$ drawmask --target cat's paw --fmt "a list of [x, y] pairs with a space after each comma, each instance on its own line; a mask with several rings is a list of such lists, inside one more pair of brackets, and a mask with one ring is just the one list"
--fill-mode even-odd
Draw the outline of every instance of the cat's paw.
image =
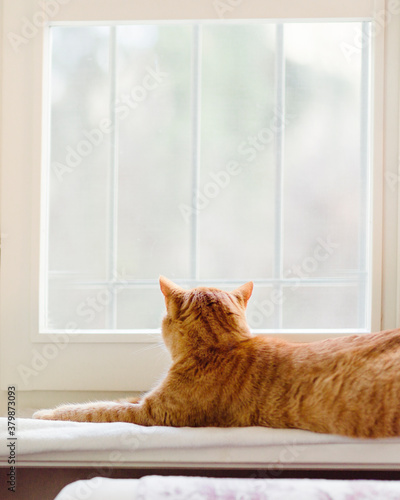
[[52, 420], [56, 420], [57, 418], [54, 410], [49, 409], [45, 409], [43, 410], [39, 410], [35, 412], [32, 416], [32, 418], [37, 419]]

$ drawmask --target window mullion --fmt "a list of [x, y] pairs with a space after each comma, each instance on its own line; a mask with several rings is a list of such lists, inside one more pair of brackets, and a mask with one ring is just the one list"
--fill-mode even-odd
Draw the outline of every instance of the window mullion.
[[117, 307], [114, 289], [114, 285], [117, 275], [118, 215], [118, 136], [116, 110], [117, 65], [117, 26], [110, 26], [109, 31], [109, 67], [110, 89], [109, 98], [110, 114], [110, 118], [113, 125], [110, 135], [110, 149], [109, 168], [108, 191], [107, 207], [108, 223], [108, 250], [107, 277], [108, 287], [110, 292], [110, 301], [108, 306], [106, 323], [108, 328], [113, 329], [117, 329]]
[[[360, 277], [358, 299], [358, 310], [359, 318], [358, 322], [361, 327], [370, 328], [370, 320], [365, 312], [371, 309], [370, 305], [366, 302], [367, 294], [367, 289], [369, 285], [365, 279], [368, 263], [368, 254], [367, 256], [369, 230], [368, 229], [368, 216], [369, 208], [368, 197], [369, 183], [368, 179], [370, 152], [369, 142], [370, 120], [369, 106], [370, 96], [370, 43], [363, 43], [361, 57], [360, 122], [360, 181], [361, 185], [360, 190], [360, 212], [362, 215], [360, 218], [359, 241], [359, 265]], [[366, 40], [370, 40], [370, 22], [363, 22], [362, 25], [363, 36]]]
[[[283, 265], [283, 179], [284, 157], [284, 132], [285, 100], [286, 96], [285, 75], [284, 32], [284, 24], [277, 24], [276, 29], [275, 75], [275, 115], [279, 124], [276, 128], [275, 135], [275, 230], [274, 239], [275, 243], [274, 254], [274, 278], [278, 280], [274, 289], [278, 291], [280, 297], [282, 293]], [[279, 301], [275, 310], [274, 327], [278, 329], [282, 329], [282, 301]]]
[[192, 110], [191, 114], [192, 120], [192, 204], [191, 233], [191, 266], [190, 273], [191, 279], [196, 283], [199, 279], [199, 261], [198, 257], [199, 239], [199, 214], [198, 197], [200, 186], [200, 153], [201, 99], [201, 24], [193, 24], [192, 52]]

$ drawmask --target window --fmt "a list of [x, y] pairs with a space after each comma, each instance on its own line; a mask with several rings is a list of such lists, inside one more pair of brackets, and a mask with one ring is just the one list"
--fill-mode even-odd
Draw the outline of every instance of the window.
[[156, 346], [163, 307], [156, 279], [160, 273], [188, 286], [204, 283], [229, 288], [252, 278], [257, 285], [247, 315], [253, 329], [297, 341], [398, 326], [397, 305], [398, 91], [400, 8], [395, 1], [311, 2], [206, 1], [170, 0], [151, 2], [45, 0], [40, 6], [29, 0], [2, 3], [1, 142], [1, 386], [16, 385], [19, 390], [148, 390], [169, 360]]
[[[209, 285], [230, 288], [253, 278], [256, 289], [247, 314], [251, 327], [258, 330], [305, 330], [320, 329], [366, 331], [370, 328], [370, 229], [368, 219], [371, 199], [370, 186], [370, 22], [217, 22], [209, 23], [94, 25], [55, 26], [50, 28], [50, 129], [50, 158], [46, 165], [49, 201], [44, 221], [47, 228], [44, 291], [47, 298], [43, 331], [61, 330], [72, 322], [79, 331], [147, 331], [159, 328], [164, 305], [156, 277], [162, 273], [185, 286]], [[357, 32], [365, 33], [366, 43], [350, 55], [346, 50]]]

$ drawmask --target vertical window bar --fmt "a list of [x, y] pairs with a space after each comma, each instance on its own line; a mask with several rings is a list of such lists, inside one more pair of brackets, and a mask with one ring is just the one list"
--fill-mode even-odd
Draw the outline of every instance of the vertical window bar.
[[[276, 24], [276, 31], [275, 75], [275, 115], [279, 124], [276, 128], [275, 137], [275, 232], [274, 236], [275, 240], [274, 257], [274, 277], [277, 281], [275, 287], [281, 295], [282, 291], [283, 265], [283, 179], [284, 157], [284, 138], [285, 94], [286, 89], [285, 80], [284, 28], [284, 24]], [[275, 310], [274, 327], [278, 329], [282, 329], [282, 305], [280, 300]]]
[[360, 115], [360, 209], [359, 250], [359, 282], [358, 305], [358, 318], [359, 328], [368, 327], [370, 322], [369, 315], [370, 306], [366, 307], [367, 289], [370, 285], [366, 277], [368, 262], [368, 243], [369, 239], [368, 216], [369, 175], [370, 153], [369, 141], [370, 125], [370, 57], [371, 24], [368, 20], [362, 23], [362, 40], [364, 40], [362, 45], [361, 64]]
[[107, 328], [113, 329], [117, 329], [117, 305], [115, 297], [115, 288], [114, 284], [117, 278], [117, 257], [118, 203], [118, 141], [116, 109], [116, 96], [117, 74], [116, 72], [117, 30], [116, 26], [110, 26], [109, 31], [109, 68], [110, 90], [109, 98], [110, 114], [110, 119], [113, 126], [110, 135], [110, 150], [109, 169], [107, 211], [108, 209], [108, 239], [109, 245], [108, 250], [107, 277], [108, 289], [110, 293], [110, 300], [107, 312], [106, 322]]
[[198, 246], [199, 244], [199, 223], [198, 196], [200, 180], [200, 134], [201, 116], [200, 112], [201, 100], [201, 24], [193, 24], [192, 52], [192, 114], [191, 112], [192, 119], [192, 207], [191, 232], [191, 280], [197, 282], [199, 278]]

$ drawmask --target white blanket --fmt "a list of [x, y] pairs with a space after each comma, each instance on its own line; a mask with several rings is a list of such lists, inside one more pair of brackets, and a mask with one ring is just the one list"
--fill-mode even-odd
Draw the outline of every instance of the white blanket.
[[[394, 438], [375, 440], [361, 440], [292, 429], [274, 429], [258, 427], [236, 428], [197, 428], [145, 427], [127, 423], [86, 423], [24, 419], [17, 419], [16, 446], [17, 459], [23, 457], [29, 466], [30, 460], [50, 463], [73, 462], [80, 463], [97, 461], [132, 464], [140, 463], [145, 464], [172, 462], [181, 463], [256, 463], [279, 462], [287, 464], [322, 462], [331, 463], [374, 463], [400, 469], [400, 438]], [[8, 445], [11, 441], [7, 428], [7, 420], [0, 417], [0, 463], [6, 463], [10, 452]]]
[[[147, 449], [224, 447], [231, 446], [261, 446], [293, 444], [332, 443], [349, 442], [348, 438], [293, 429], [274, 429], [259, 427], [233, 428], [203, 428], [147, 427], [126, 423], [83, 423], [64, 421], [55, 421], [28, 419], [18, 419], [16, 434], [19, 454], [26, 454], [56, 451], [101, 451]], [[7, 422], [5, 418], [0, 418], [0, 457], [8, 456], [7, 441]], [[396, 438], [396, 442], [400, 443], [400, 438]]]
[[125, 500], [214, 500], [218, 499], [279, 500], [347, 500], [351, 499], [368, 500], [400, 500], [400, 481], [362, 481], [352, 480], [340, 481], [300, 479], [249, 479], [182, 477], [147, 476], [137, 480], [123, 479], [116, 480], [97, 477], [87, 481], [80, 481], [70, 484], [59, 493], [55, 500], [108, 500], [112, 499]]

